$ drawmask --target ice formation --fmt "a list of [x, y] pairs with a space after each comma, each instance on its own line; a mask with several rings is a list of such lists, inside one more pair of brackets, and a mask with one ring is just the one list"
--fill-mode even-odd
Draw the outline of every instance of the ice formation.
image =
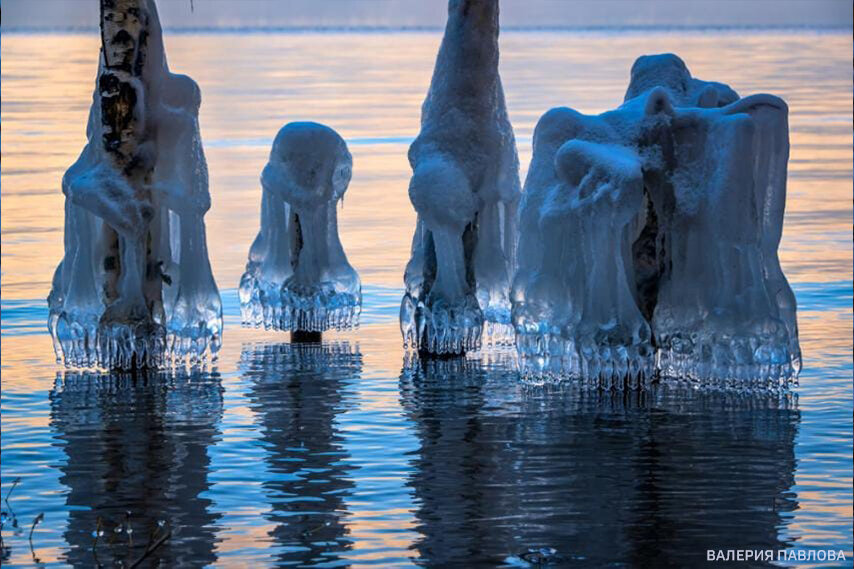
[[357, 273], [348, 262], [338, 235], [336, 205], [343, 197], [351, 178], [352, 158], [343, 139], [331, 128], [314, 122], [296, 122], [285, 125], [278, 133], [273, 144], [269, 160], [261, 175], [262, 189], [261, 228], [250, 249], [249, 258], [239, 289], [243, 323], [279, 330], [321, 332], [330, 329], [346, 329], [357, 325], [361, 307], [361, 284]]
[[198, 125], [200, 90], [190, 77], [169, 73], [155, 0], [115, 0], [101, 3], [102, 44], [97, 81], [87, 127], [88, 142], [77, 161], [66, 172], [61, 183], [65, 197], [65, 256], [55, 272], [49, 300], [49, 325], [58, 359], [74, 367], [100, 366], [124, 368], [161, 365], [187, 358], [194, 364], [220, 348], [222, 324], [221, 302], [208, 259], [203, 215], [210, 207], [207, 170]]
[[496, 340], [512, 333], [510, 323], [509, 284], [515, 259], [516, 213], [520, 190], [515, 142], [507, 114], [498, 68], [498, 0], [450, 0], [446, 27], [429, 91], [422, 107], [421, 132], [408, 151], [413, 172], [408, 193], [418, 215], [410, 259], [404, 277], [406, 289], [399, 316], [405, 346], [436, 354], [451, 354], [479, 348], [485, 321]]
[[780, 267], [777, 252], [782, 230], [788, 153], [787, 105], [781, 99], [767, 94], [741, 98], [727, 85], [694, 79], [677, 55], [641, 56], [634, 64], [625, 101], [618, 109], [591, 117], [563, 107], [550, 110], [540, 119], [534, 134], [534, 151], [520, 208], [519, 264], [511, 296], [517, 344], [524, 372], [539, 377], [574, 377], [596, 382], [632, 384], [658, 375], [695, 381], [782, 385], [796, 378], [800, 368], [795, 298]]

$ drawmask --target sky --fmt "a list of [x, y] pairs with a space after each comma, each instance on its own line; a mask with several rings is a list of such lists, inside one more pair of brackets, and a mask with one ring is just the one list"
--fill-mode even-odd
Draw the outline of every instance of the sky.
[[[502, 25], [506, 27], [636, 27], [769, 26], [852, 27], [852, 0], [503, 0], [501, 4]], [[446, 5], [445, 0], [158, 0], [162, 24], [168, 28], [270, 27], [442, 27], [445, 21]], [[97, 27], [99, 0], [2, 0], [2, 29], [29, 28]]]

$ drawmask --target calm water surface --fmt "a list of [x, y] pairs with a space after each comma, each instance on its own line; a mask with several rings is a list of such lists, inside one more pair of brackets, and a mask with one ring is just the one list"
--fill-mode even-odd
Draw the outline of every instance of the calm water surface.
[[[225, 301], [226, 335], [218, 366], [205, 372], [113, 377], [66, 372], [55, 365], [45, 326], [50, 278], [62, 255], [63, 202], [59, 179], [81, 150], [96, 69], [97, 35], [2, 35], [2, 474], [3, 512], [3, 566], [114, 566], [137, 561], [154, 531], [173, 534], [143, 565], [167, 567], [222, 566], [527, 566], [520, 556], [530, 548], [554, 547], [557, 566], [686, 567], [705, 565], [706, 549], [841, 549], [852, 566], [852, 95], [850, 34], [719, 32], [641, 34], [507, 32], [502, 35], [501, 71], [525, 175], [535, 120], [550, 107], [564, 105], [595, 113], [620, 104], [633, 58], [644, 53], [677, 51], [697, 77], [730, 83], [739, 93], [772, 92], [789, 101], [792, 145], [788, 205], [780, 258], [798, 297], [804, 368], [799, 388], [787, 395], [696, 392], [676, 385], [628, 395], [524, 386], [515, 379], [510, 352], [498, 350], [470, 355], [465, 361], [422, 363], [406, 360], [395, 321], [414, 216], [407, 197], [407, 146], [415, 135], [441, 33], [179, 34], [165, 38], [172, 69], [192, 76], [203, 89], [201, 124], [210, 171], [213, 206], [207, 217], [211, 262]], [[293, 120], [316, 120], [334, 126], [347, 140], [354, 158], [354, 177], [339, 218], [342, 241], [365, 286], [363, 327], [355, 334], [330, 335], [321, 347], [290, 346], [283, 335], [240, 329], [235, 289], [258, 224], [260, 189], [258, 178], [278, 127]], [[42, 520], [28, 542], [32, 520], [42, 512]]]

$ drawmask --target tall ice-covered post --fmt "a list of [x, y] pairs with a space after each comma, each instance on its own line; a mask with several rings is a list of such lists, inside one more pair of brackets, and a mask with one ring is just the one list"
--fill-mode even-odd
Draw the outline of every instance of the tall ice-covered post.
[[413, 171], [408, 194], [418, 214], [410, 259], [404, 275], [406, 291], [401, 304], [400, 323], [405, 345], [424, 354], [459, 354], [480, 348], [484, 324], [491, 339], [502, 340], [510, 338], [509, 283], [515, 262], [516, 212], [520, 191], [518, 164], [514, 135], [507, 114], [498, 67], [499, 6], [497, 0], [449, 0], [447, 24], [428, 93], [422, 107], [421, 132], [409, 149], [409, 160]]

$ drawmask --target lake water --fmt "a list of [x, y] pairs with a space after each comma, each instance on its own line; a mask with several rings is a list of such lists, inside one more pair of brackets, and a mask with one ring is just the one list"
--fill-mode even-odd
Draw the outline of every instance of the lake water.
[[[210, 172], [213, 206], [206, 219], [213, 269], [223, 295], [226, 326], [218, 367], [203, 373], [99, 377], [65, 371], [56, 365], [45, 326], [50, 278], [62, 255], [62, 175], [83, 147], [100, 40], [93, 34], [2, 34], [2, 477], [4, 566], [129, 564], [138, 559], [153, 533], [173, 535], [141, 565], [169, 567], [220, 566], [525, 566], [528, 548], [555, 548], [555, 564], [597, 567], [691, 567], [705, 564], [706, 549], [841, 550], [852, 565], [852, 41], [850, 33], [719, 31], [702, 32], [503, 32], [501, 71], [524, 174], [531, 155], [531, 135], [538, 116], [555, 105], [597, 113], [621, 103], [632, 61], [639, 54], [671, 51], [680, 54], [697, 77], [729, 83], [742, 95], [770, 91], [790, 103], [791, 153], [782, 265], [797, 295], [804, 365], [799, 387], [786, 395], [699, 392], [673, 385], [626, 394], [524, 386], [514, 376], [511, 353], [499, 350], [470, 355], [465, 361], [420, 364], [404, 358], [396, 316], [414, 217], [407, 195], [409, 144], [416, 134], [441, 32], [372, 33], [174, 34], [165, 37], [171, 68], [194, 78], [202, 88], [201, 126]], [[261, 171], [277, 128], [294, 120], [317, 120], [338, 129], [354, 156], [354, 176], [339, 217], [342, 242], [364, 285], [363, 327], [355, 333], [329, 335], [319, 348], [290, 346], [284, 335], [240, 328], [236, 287], [258, 224]], [[28, 540], [33, 519], [43, 512], [43, 520]]]

